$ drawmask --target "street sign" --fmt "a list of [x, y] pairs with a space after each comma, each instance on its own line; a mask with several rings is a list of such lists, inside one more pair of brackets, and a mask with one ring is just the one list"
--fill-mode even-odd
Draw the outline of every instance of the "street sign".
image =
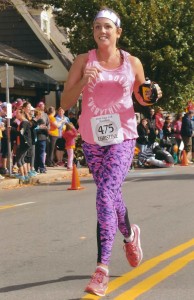
[[1, 86], [2, 88], [6, 88], [7, 86], [7, 80], [8, 82], [8, 86], [9, 88], [13, 88], [14, 86], [14, 67], [9, 65], [7, 70], [6, 66], [2, 66], [1, 68], [0, 66], [0, 80]]
[[7, 118], [11, 119], [12, 117], [12, 104], [11, 103], [7, 103]]

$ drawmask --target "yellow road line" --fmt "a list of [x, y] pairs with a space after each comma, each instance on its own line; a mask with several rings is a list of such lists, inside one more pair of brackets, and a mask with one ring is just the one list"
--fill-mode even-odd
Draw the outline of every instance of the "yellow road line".
[[[169, 250], [156, 257], [153, 258], [143, 263], [138, 267], [129, 272], [124, 274], [120, 277], [110, 282], [109, 285], [107, 294], [108, 294], [114, 291], [123, 285], [130, 281], [147, 272], [162, 262], [170, 258], [179, 254], [189, 248], [193, 246], [194, 246], [194, 239], [192, 239], [187, 242]], [[94, 300], [100, 299], [100, 297], [88, 294], [81, 299], [87, 299]]]
[[3, 205], [5, 206], [0, 206], [0, 210], [3, 210], [15, 207], [15, 205]]
[[114, 298], [114, 300], [134, 300], [139, 296], [151, 289], [151, 288], [155, 286], [175, 273], [179, 271], [183, 268], [190, 262], [194, 260], [194, 251], [192, 251], [192, 252], [182, 257], [177, 259], [171, 263], [169, 265], [158, 272], [147, 278], [134, 286], [129, 290], [119, 295], [118, 297]]
[[36, 202], [27, 202], [25, 203], [13, 204], [0, 206], [0, 210], [3, 210], [13, 208], [15, 207], [27, 205], [35, 203]]

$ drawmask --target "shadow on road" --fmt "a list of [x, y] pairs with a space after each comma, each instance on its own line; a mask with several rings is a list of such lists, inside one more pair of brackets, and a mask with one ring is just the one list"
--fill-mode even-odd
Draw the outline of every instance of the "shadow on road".
[[[157, 174], [148, 174], [140, 173], [142, 174], [130, 173], [125, 180], [125, 182], [130, 182], [131, 180], [134, 184], [136, 182], [155, 181], [159, 181], [164, 180], [162, 181], [169, 180], [175, 181], [178, 180], [192, 180], [193, 182], [194, 177], [194, 173], [192, 174], [165, 174], [161, 175]], [[62, 182], [55, 182], [45, 183], [41, 183], [37, 186], [62, 186], [69, 187], [70, 183], [70, 181], [64, 181]], [[93, 178], [89, 179], [86, 179], [80, 180], [81, 185], [94, 183], [94, 182]]]
[[[22, 284], [18, 285], [14, 285], [0, 288], [0, 293], [5, 293], [19, 290], [26, 289], [39, 286], [56, 283], [68, 281], [79, 280], [87, 279], [88, 280], [92, 277], [88, 275], [76, 275], [74, 276], [66, 276], [58, 279], [45, 281], [30, 283]], [[112, 278], [117, 278], [121, 276], [119, 276], [109, 276]], [[77, 300], [77, 299], [71, 299], [73, 300]], [[81, 300], [79, 298], [78, 300]]]

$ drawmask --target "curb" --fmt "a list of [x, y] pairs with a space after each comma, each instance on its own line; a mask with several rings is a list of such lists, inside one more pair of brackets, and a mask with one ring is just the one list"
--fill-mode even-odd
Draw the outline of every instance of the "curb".
[[[62, 168], [52, 169], [48, 168], [47, 167], [48, 171], [46, 174], [40, 174], [36, 176], [31, 178], [29, 183], [25, 184], [20, 183], [19, 179], [7, 177], [7, 176], [2, 180], [0, 182], [0, 190], [3, 189], [8, 189], [18, 187], [26, 187], [31, 185], [35, 185], [48, 183], [48, 184], [53, 182], [58, 181], [58, 182], [67, 180], [70, 181], [72, 177], [72, 171], [67, 171], [66, 169]], [[89, 172], [88, 168], [78, 168], [78, 173], [80, 177], [84, 177], [91, 176]]]

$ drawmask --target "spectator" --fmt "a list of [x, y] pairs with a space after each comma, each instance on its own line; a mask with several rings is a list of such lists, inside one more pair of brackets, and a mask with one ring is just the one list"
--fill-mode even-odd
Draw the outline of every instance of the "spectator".
[[155, 110], [152, 106], [150, 109], [149, 107], [148, 117], [147, 117], [149, 133], [148, 135], [148, 139], [151, 145], [152, 144], [155, 142], [156, 137], [158, 134], [158, 130], [156, 129], [155, 114]]
[[[44, 102], [42, 101], [40, 101], [37, 105], [37, 109], [41, 110], [42, 114], [42, 118], [44, 121], [45, 126], [46, 124], [48, 131], [50, 127], [49, 117], [48, 116], [46, 107]], [[46, 145], [45, 157], [44, 160], [46, 160], [46, 156], [48, 156], [49, 146], [49, 138], [47, 138]]]
[[32, 138], [31, 146], [28, 150], [26, 157], [25, 157], [27, 165], [28, 173], [29, 176], [32, 177], [36, 176], [37, 174], [34, 167], [35, 153], [35, 144], [34, 129], [33, 122], [32, 111], [33, 107], [31, 106], [30, 102], [26, 101], [27, 102], [24, 102], [22, 107], [24, 112], [25, 117], [29, 122], [31, 130], [31, 140]]
[[194, 115], [194, 111], [189, 110], [185, 115], [184, 115], [182, 119], [181, 134], [184, 145], [184, 150], [185, 150], [187, 155], [188, 163], [192, 163], [191, 159], [192, 143], [192, 132], [193, 132], [191, 120], [192, 119]]
[[191, 120], [192, 126], [192, 162], [194, 162], [194, 115]]
[[62, 136], [62, 133], [64, 124], [68, 123], [69, 122], [69, 118], [64, 115], [64, 110], [60, 107], [59, 106], [58, 112], [56, 116], [56, 121], [59, 122], [63, 121], [62, 122], [61, 126], [58, 129], [58, 137], [56, 143], [56, 155], [57, 165], [62, 166], [64, 165], [63, 159], [64, 155], [65, 144], [65, 140]]
[[156, 128], [158, 131], [158, 136], [160, 140], [163, 138], [163, 127], [164, 123], [163, 110], [161, 107], [158, 107], [156, 111], [155, 118], [155, 122]]
[[173, 155], [175, 154], [173, 152], [174, 146], [176, 144], [176, 140], [174, 136], [174, 131], [172, 121], [172, 117], [169, 115], [167, 115], [165, 119], [164, 125], [163, 128], [163, 137], [160, 141], [160, 146], [166, 150]]
[[46, 173], [45, 160], [46, 143], [48, 135], [48, 129], [44, 122], [43, 118], [42, 117], [42, 111], [37, 109], [36, 109], [34, 113], [33, 123], [35, 142], [35, 168], [36, 172], [45, 173]]
[[23, 182], [28, 182], [29, 180], [27, 165], [25, 159], [26, 156], [28, 151], [31, 147], [32, 143], [31, 134], [31, 130], [29, 121], [25, 118], [25, 114], [21, 108], [20, 108], [16, 110], [16, 115], [17, 121], [18, 119], [20, 123], [17, 127], [17, 142], [16, 159], [17, 165], [19, 169], [20, 173], [17, 177], [18, 178]]
[[78, 121], [75, 114], [73, 110], [70, 110], [68, 114], [69, 120], [72, 124], [73, 123], [74, 126], [77, 130], [79, 126], [78, 124]]
[[64, 122], [64, 120], [58, 121], [57, 121], [55, 117], [56, 111], [54, 107], [52, 105], [48, 110], [48, 114], [50, 126], [49, 133], [49, 141], [47, 157], [47, 161], [46, 163], [48, 167], [54, 167], [55, 165], [54, 158], [54, 154], [56, 142], [58, 138], [59, 132], [58, 134], [58, 130]]
[[182, 113], [178, 113], [175, 118], [174, 123], [173, 121], [174, 136], [176, 140], [176, 142], [178, 146], [178, 161], [181, 162], [181, 156], [182, 152], [180, 148], [180, 147], [182, 140], [181, 132], [182, 120]]
[[169, 115], [167, 115], [165, 119], [165, 121], [163, 127], [163, 138], [165, 139], [169, 138], [174, 137], [174, 130], [172, 121], [172, 117]]
[[156, 142], [142, 152], [141, 151], [138, 155], [138, 162], [139, 166], [144, 167], [157, 167], [164, 168], [173, 167], [174, 165], [174, 160], [171, 154], [167, 151], [161, 148], [157, 142]]
[[148, 122], [146, 118], [145, 118], [141, 119], [140, 124], [138, 124], [137, 129], [137, 131], [139, 136], [136, 141], [136, 144], [137, 146], [140, 150], [142, 152], [146, 149], [149, 143], [148, 138], [149, 131], [148, 126]]
[[1, 174], [4, 175], [8, 174], [7, 164], [8, 158], [8, 148], [7, 131], [7, 117], [6, 119], [7, 113], [7, 103], [5, 102], [4, 101], [1, 105], [1, 123], [3, 123], [4, 129], [2, 132], [1, 145], [2, 163]]
[[[5, 129], [5, 125], [3, 121], [3, 118], [1, 116], [1, 111], [0, 114], [0, 153], [1, 157], [0, 155], [0, 162], [2, 167], [2, 160], [1, 145], [1, 140], [3, 136], [3, 132]], [[4, 178], [0, 173], [0, 180], [3, 180]]]
[[42, 113], [42, 119], [44, 120], [44, 124], [48, 127], [49, 130], [49, 118], [48, 116], [46, 107], [44, 102], [40, 101], [37, 105], [37, 109], [41, 111]]
[[72, 123], [70, 122], [65, 125], [64, 128], [62, 135], [66, 142], [66, 147], [68, 159], [67, 162], [67, 170], [72, 170], [73, 164], [74, 155], [75, 143], [75, 138], [77, 137], [78, 133], [76, 129]]

